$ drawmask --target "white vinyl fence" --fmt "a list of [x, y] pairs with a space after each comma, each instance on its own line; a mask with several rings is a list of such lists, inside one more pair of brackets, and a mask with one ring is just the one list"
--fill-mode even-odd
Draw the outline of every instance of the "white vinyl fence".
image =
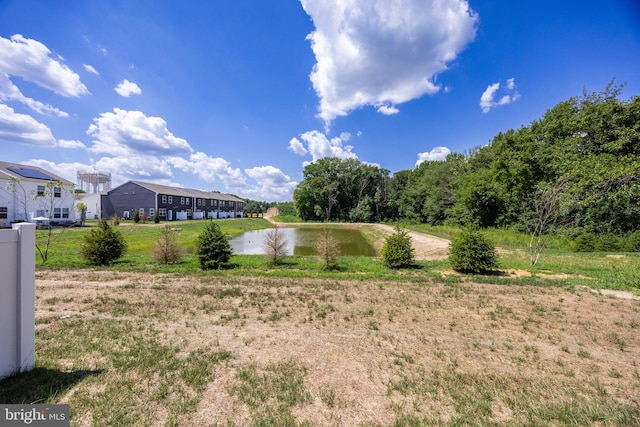
[[0, 230], [0, 378], [19, 371], [29, 370], [34, 366], [35, 358], [35, 224], [27, 223], [14, 224], [11, 230]]

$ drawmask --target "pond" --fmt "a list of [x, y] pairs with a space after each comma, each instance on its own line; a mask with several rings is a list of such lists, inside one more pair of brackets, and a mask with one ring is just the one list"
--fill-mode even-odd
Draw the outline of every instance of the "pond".
[[[288, 255], [293, 255], [308, 256], [315, 255], [314, 245], [323, 229], [322, 226], [299, 226], [295, 227], [280, 228], [289, 244], [288, 251]], [[364, 238], [359, 230], [341, 227], [328, 227], [332, 235], [338, 242], [340, 247], [340, 254], [343, 256], [377, 256], [376, 251]], [[264, 244], [266, 235], [271, 229], [261, 229], [263, 230], [250, 231], [230, 240], [234, 254], [264, 254]]]

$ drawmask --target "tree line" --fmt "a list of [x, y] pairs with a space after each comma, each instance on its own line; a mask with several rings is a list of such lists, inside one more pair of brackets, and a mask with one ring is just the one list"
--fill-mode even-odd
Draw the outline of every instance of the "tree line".
[[560, 103], [529, 125], [497, 134], [488, 145], [479, 147], [466, 154], [452, 153], [443, 161], [425, 161], [414, 169], [399, 171], [391, 175], [388, 170], [353, 159], [324, 158], [305, 166], [302, 179], [294, 192], [294, 207], [303, 220], [372, 222], [390, 220], [408, 220], [435, 225], [476, 225], [482, 227], [507, 227], [522, 231], [531, 231], [541, 224], [548, 229], [554, 227], [581, 233], [623, 235], [640, 229], [640, 97], [635, 96], [628, 100], [620, 100], [622, 88], [611, 82], [603, 91], [583, 94]]

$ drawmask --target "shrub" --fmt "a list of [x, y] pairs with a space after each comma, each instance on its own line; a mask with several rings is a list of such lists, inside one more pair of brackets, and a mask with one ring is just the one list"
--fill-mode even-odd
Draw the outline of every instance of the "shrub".
[[111, 218], [111, 225], [114, 226], [118, 226], [120, 224], [120, 220], [118, 216], [119, 215], [113, 215]]
[[337, 268], [337, 259], [340, 254], [340, 250], [339, 243], [333, 235], [328, 227], [324, 224], [322, 232], [319, 236], [314, 245], [315, 251], [321, 262], [323, 270], [331, 270]]
[[97, 228], [92, 229], [84, 238], [84, 243], [81, 248], [83, 257], [93, 265], [111, 265], [113, 261], [121, 257], [127, 251], [127, 244], [120, 232], [116, 230], [104, 219], [100, 221]]
[[572, 250], [575, 252], [593, 252], [595, 248], [595, 235], [587, 233], [584, 233], [576, 237], [572, 245]]
[[169, 226], [165, 226], [159, 239], [155, 241], [152, 251], [152, 257], [159, 262], [166, 264], [173, 264], [179, 262], [181, 257], [181, 247], [177, 236], [177, 232], [172, 230]]
[[497, 253], [494, 244], [477, 229], [465, 229], [460, 235], [453, 239], [449, 245], [449, 254], [448, 259], [451, 266], [454, 270], [465, 273], [478, 274], [485, 273], [497, 269]]
[[391, 268], [403, 268], [410, 267], [414, 261], [414, 250], [412, 244], [411, 238], [406, 231], [402, 230], [397, 226], [394, 233], [386, 238], [381, 253], [384, 263]]
[[138, 224], [140, 221], [141, 217], [138, 209], [136, 209], [134, 210], [133, 219], [134, 223]]
[[221, 265], [229, 261], [232, 254], [232, 249], [226, 237], [222, 232], [218, 224], [210, 221], [197, 238], [197, 253], [200, 264], [203, 269], [219, 269]]
[[629, 233], [625, 236], [624, 251], [629, 252], [640, 252], [640, 231], [636, 231]]
[[275, 265], [281, 263], [288, 253], [288, 242], [285, 237], [284, 232], [275, 225], [266, 235], [263, 244], [265, 255], [270, 262]]
[[160, 222], [159, 211], [157, 208], [154, 212], [153, 218], [153, 222], [156, 224], [158, 224]]
[[600, 252], [616, 252], [622, 250], [624, 247], [624, 243], [622, 239], [612, 234], [603, 234], [598, 236], [595, 242], [594, 246], [594, 250]]

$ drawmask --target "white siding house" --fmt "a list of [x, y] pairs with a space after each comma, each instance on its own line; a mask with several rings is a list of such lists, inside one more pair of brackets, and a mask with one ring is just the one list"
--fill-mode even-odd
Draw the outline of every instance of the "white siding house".
[[38, 222], [37, 218], [45, 218], [53, 222], [71, 222], [75, 220], [74, 203], [74, 184], [69, 181], [39, 167], [23, 165], [0, 161], [0, 227], [9, 227], [11, 223], [23, 221]]

